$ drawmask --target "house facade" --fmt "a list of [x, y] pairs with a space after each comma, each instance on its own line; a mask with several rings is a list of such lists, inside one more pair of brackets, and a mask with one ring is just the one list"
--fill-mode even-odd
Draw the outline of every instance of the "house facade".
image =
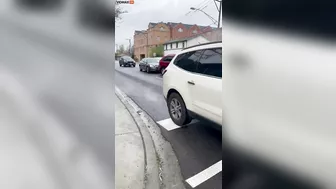
[[201, 35], [197, 35], [199, 36], [195, 36], [187, 38], [174, 40], [169, 41], [165, 43], [164, 44], [164, 55], [180, 53], [179, 52], [182, 50], [187, 47], [193, 46], [195, 45], [210, 42], [206, 38]]
[[134, 34], [134, 54], [137, 59], [141, 59], [145, 57], [147, 57], [148, 47], [148, 42], [147, 40], [148, 34], [146, 30], [142, 30], [144, 31], [135, 31]]
[[[200, 35], [200, 34], [212, 31], [214, 29], [209, 26], [199, 26], [195, 24], [193, 25], [180, 23], [168, 22], [166, 23], [162, 22], [157, 23], [149, 23], [146, 30], [139, 31], [135, 31], [134, 36], [134, 53], [136, 58], [140, 59], [151, 56], [150, 54], [151, 48], [154, 48], [160, 45], [164, 44], [169, 41], [176, 40], [185, 40], [185, 39]], [[184, 48], [182, 42], [181, 45], [175, 48], [179, 49], [180, 48]]]

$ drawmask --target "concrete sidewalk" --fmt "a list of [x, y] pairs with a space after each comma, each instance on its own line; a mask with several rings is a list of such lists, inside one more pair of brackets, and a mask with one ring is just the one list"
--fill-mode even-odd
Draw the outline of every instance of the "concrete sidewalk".
[[115, 98], [115, 147], [116, 145], [115, 152], [116, 158], [115, 163], [116, 167], [115, 172], [116, 184], [115, 182], [116, 189], [144, 189], [145, 165], [145, 154], [144, 145], [142, 139], [141, 134], [135, 122], [126, 108], [116, 96]]

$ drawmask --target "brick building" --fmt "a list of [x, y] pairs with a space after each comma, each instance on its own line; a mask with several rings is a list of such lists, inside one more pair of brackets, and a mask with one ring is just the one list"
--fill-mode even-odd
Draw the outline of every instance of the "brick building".
[[165, 43], [168, 41], [174, 40], [191, 37], [203, 33], [209, 32], [213, 30], [213, 28], [209, 26], [199, 26], [195, 24], [194, 25], [179, 23], [169, 22], [167, 23], [161, 22], [157, 23], [149, 23], [147, 30], [137, 31], [134, 32], [134, 53], [136, 58], [141, 59], [146, 57], [150, 57], [149, 53], [151, 48], [156, 47]]

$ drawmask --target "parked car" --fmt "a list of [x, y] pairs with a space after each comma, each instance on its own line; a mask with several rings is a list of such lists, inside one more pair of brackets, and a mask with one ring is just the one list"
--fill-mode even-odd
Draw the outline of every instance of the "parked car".
[[173, 58], [172, 63], [168, 65], [163, 74], [163, 94], [166, 100], [170, 116], [174, 123], [180, 126], [184, 126], [189, 123], [195, 118], [208, 120], [220, 126], [222, 125], [222, 77], [222, 42], [213, 42], [210, 43], [189, 47], [181, 51]]
[[135, 63], [134, 59], [130, 58], [132, 57], [126, 56], [124, 56], [119, 59], [119, 63], [120, 67], [127, 67], [125, 66], [130, 67], [135, 67], [136, 63]]
[[261, 188], [311, 188], [300, 184], [316, 185], [320, 188], [336, 188], [336, 149], [336, 126], [336, 63], [336, 22], [329, 19], [336, 18], [336, 4], [326, 0], [309, 0], [301, 1], [283, 0], [279, 1], [271, 0], [252, 1], [242, 0], [227, 0], [223, 6], [223, 50], [223, 69], [225, 73], [223, 77], [223, 112], [225, 133], [222, 137], [227, 150], [223, 154], [234, 151], [232, 161], [223, 160], [223, 176], [235, 160], [244, 158], [236, 165], [244, 165], [240, 162], [252, 162], [259, 167], [266, 167], [273, 173], [260, 176], [254, 172], [249, 175], [243, 173], [238, 169], [234, 169], [235, 175], [243, 175], [235, 178], [235, 184], [252, 187], [256, 182], [252, 178], [257, 178], [263, 186], [269, 175], [283, 175], [301, 185], [294, 187], [280, 186], [278, 181], [278, 187], [266, 186]]
[[158, 57], [154, 58], [145, 58], [140, 61], [139, 66], [139, 70], [142, 71], [146, 71], [147, 73], [154, 72], [158, 72], [160, 71], [159, 62], [162, 58], [163, 57]]
[[162, 75], [165, 69], [169, 64], [173, 58], [174, 58], [175, 54], [169, 54], [163, 57], [162, 58], [159, 63], [160, 71]]

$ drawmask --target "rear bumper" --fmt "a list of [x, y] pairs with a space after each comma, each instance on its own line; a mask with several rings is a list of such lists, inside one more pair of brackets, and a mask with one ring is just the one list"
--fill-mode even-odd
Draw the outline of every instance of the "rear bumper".
[[135, 66], [135, 63], [123, 63], [123, 65], [130, 66]]
[[149, 67], [150, 71], [154, 72], [158, 72], [160, 70], [159, 67]]

